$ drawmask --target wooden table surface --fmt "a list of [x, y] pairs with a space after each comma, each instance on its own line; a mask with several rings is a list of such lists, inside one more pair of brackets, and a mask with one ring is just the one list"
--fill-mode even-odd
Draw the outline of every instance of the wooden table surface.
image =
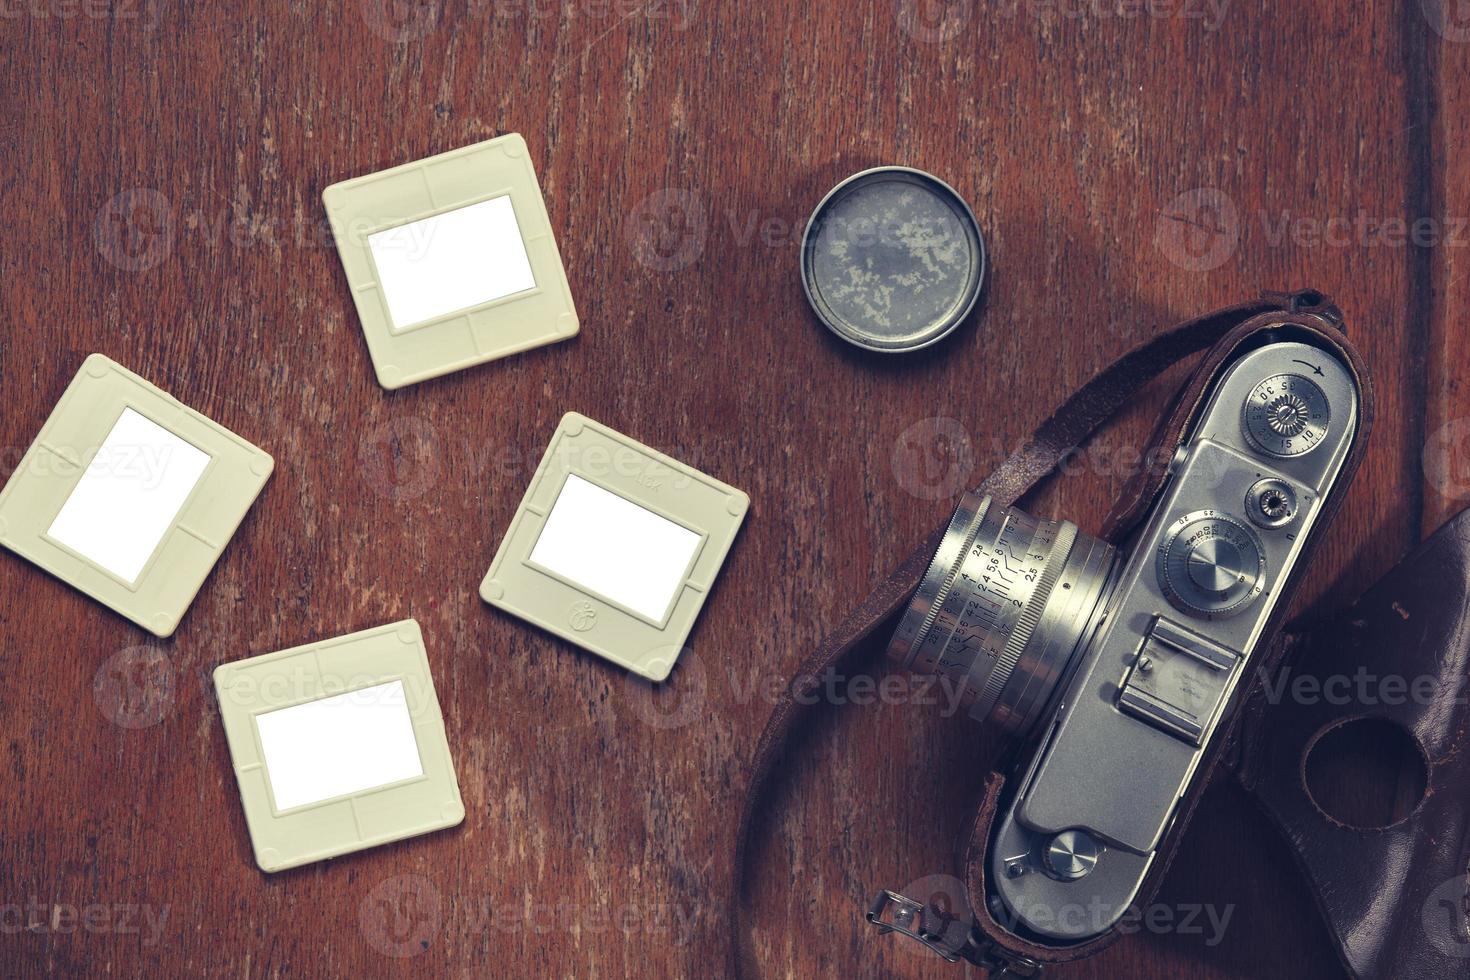
[[[367, 0], [345, 4], [187, 4], [150, 0], [17, 0], [0, 9], [0, 313], [0, 442], [7, 476], [88, 352], [103, 352], [275, 455], [276, 471], [172, 640], [158, 641], [7, 552], [0, 570], [0, 973], [19, 974], [306, 976], [423, 973], [591, 977], [722, 975], [735, 818], [772, 691], [829, 626], [949, 513], [956, 497], [1088, 376], [1168, 323], [1272, 288], [1319, 287], [1339, 301], [1377, 377], [1381, 417], [1368, 458], [1299, 601], [1347, 600], [1470, 498], [1465, 306], [1470, 303], [1469, 14], [1452, 0], [1252, 5], [1221, 0], [902, 0], [879, 3], [716, 3], [711, 0]], [[421, 622], [469, 816], [460, 828], [272, 877], [256, 870], [208, 674], [218, 664], [408, 617]], [[327, 184], [513, 131], [527, 138], [583, 321], [579, 338], [393, 393], [378, 388], [319, 200]], [[952, 872], [951, 847], [983, 775], [978, 728], [912, 696], [828, 708], [804, 731], [768, 803], [751, 869], [755, 936], [764, 976], [955, 977], [963, 972], [860, 921], [873, 891]], [[753, 508], [681, 662], [660, 690], [483, 604], [475, 591], [558, 418], [576, 409], [750, 493]], [[929, 169], [957, 187], [980, 217], [994, 261], [981, 310], [949, 341], [920, 355], [882, 360], [843, 346], [808, 314], [797, 276], [797, 239], [813, 204], [842, 176], [884, 162]], [[1231, 911], [1226, 929], [1149, 929], [1056, 977], [1336, 977], [1340, 970], [1283, 843], [1233, 784], [1212, 787], [1159, 901]], [[1158, 386], [1032, 509], [1097, 529], [1167, 392]]]

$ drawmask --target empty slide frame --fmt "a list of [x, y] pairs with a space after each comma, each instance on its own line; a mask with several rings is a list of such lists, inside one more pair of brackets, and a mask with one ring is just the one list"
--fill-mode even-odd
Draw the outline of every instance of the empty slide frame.
[[273, 470], [272, 457], [102, 355], [88, 357], [0, 494], [0, 544], [162, 638], [171, 635]]
[[665, 680], [678, 657], [749, 508], [746, 494], [574, 412], [564, 416], [480, 588], [482, 599], [654, 681]]
[[410, 620], [217, 667], [213, 680], [257, 864], [265, 872], [275, 872], [460, 824], [465, 814], [420, 628], [414, 620]]
[[327, 187], [322, 195], [378, 380], [384, 388], [395, 389], [576, 335], [579, 323], [566, 276], [526, 145], [520, 134], [512, 134]]

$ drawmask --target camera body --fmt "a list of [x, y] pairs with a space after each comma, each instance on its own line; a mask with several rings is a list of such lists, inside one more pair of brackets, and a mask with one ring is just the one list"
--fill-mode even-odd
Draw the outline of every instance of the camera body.
[[1062, 947], [1087, 941], [1114, 926], [1132, 904], [1236, 693], [1248, 679], [1262, 634], [1355, 440], [1361, 406], [1353, 375], [1335, 352], [1264, 330], [1256, 344], [1220, 371], [1171, 461], [1167, 479], [1137, 531], [1116, 548], [1063, 521], [1047, 521], [969, 494], [962, 502], [890, 645], [890, 655], [913, 669], [945, 675], [961, 686], [973, 716], [1009, 734], [1018, 748], [986, 856], [989, 911], [1007, 930], [1042, 945]]

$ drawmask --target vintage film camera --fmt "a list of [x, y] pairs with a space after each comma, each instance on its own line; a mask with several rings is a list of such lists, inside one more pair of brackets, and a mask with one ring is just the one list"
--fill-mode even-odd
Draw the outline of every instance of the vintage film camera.
[[984, 860], [988, 913], [1009, 932], [1048, 949], [1085, 943], [1110, 929], [1128, 910], [1175, 823], [1180, 805], [1238, 687], [1249, 682], [1257, 646], [1352, 448], [1359, 427], [1360, 395], [1352, 373], [1334, 350], [1265, 330], [1255, 346], [1221, 370], [1168, 466], [1169, 476], [1140, 528], [1117, 549], [1064, 521], [1043, 520], [972, 494], [963, 499], [891, 642], [889, 654], [910, 669], [944, 675], [962, 687], [972, 716], [1010, 736], [1007, 791], [994, 820]]

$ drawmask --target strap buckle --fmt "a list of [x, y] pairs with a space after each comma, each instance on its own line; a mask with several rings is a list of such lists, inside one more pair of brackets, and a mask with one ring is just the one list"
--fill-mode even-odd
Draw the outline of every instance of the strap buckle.
[[896, 932], [919, 942], [950, 962], [959, 962], [961, 949], [968, 943], [968, 928], [964, 929], [964, 941], [957, 943], [953, 942], [953, 933], [960, 931], [946, 929], [950, 925], [964, 925], [953, 920], [946, 922], [929, 908], [892, 891], [883, 890], [875, 899], [866, 916], [867, 921], [878, 928], [880, 934]]
[[991, 980], [1010, 978], [1021, 980], [1040, 977], [1043, 966], [1030, 958], [1016, 956], [1000, 949], [987, 940], [981, 939], [969, 923], [941, 914], [938, 910], [892, 891], [884, 890], [878, 894], [866, 915], [867, 921], [878, 928], [880, 934], [895, 932], [915, 940], [949, 962], [957, 962], [963, 959], [986, 970]]

